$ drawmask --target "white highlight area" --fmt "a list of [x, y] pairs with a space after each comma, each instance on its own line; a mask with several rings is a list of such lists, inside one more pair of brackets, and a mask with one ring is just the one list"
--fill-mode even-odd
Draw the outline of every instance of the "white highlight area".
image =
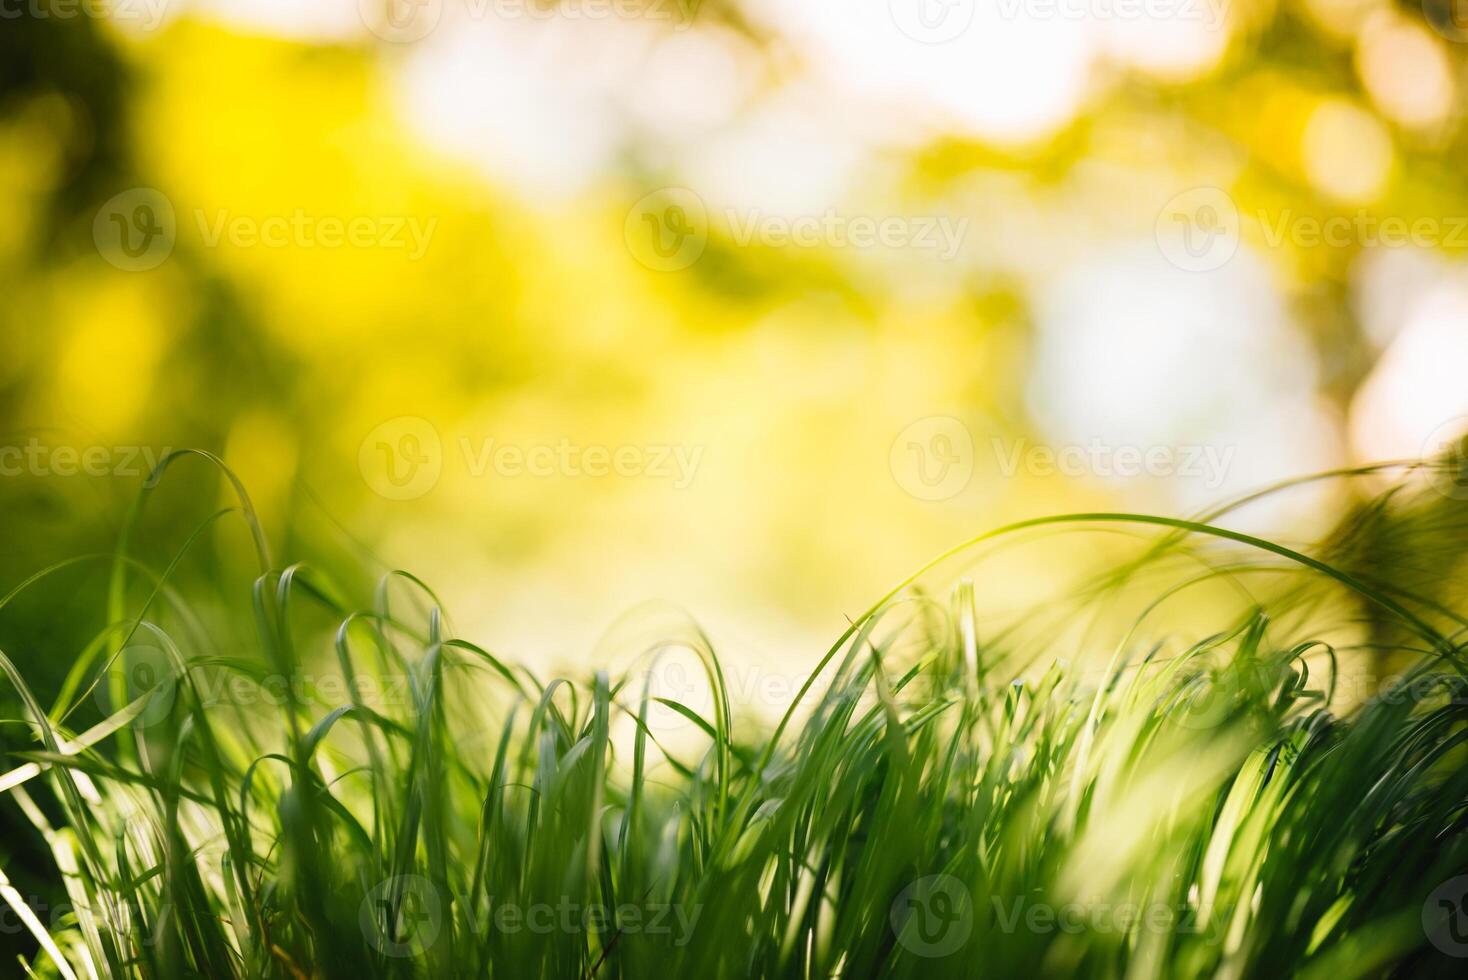
[[826, 85], [851, 97], [899, 102], [923, 116], [936, 129], [952, 129], [1002, 144], [1023, 144], [1052, 134], [1078, 114], [1085, 96], [1096, 39], [1092, 22], [1056, 16], [1034, 17], [1030, 0], [805, 0], [753, 0], [750, 11], [794, 44]]
[[1468, 388], [1461, 377], [1468, 358], [1468, 283], [1461, 277], [1445, 278], [1430, 288], [1407, 311], [1399, 330], [1357, 393], [1351, 410], [1351, 438], [1355, 456], [1362, 461], [1412, 459], [1436, 450], [1440, 438], [1468, 431]]
[[[1332, 416], [1318, 398], [1316, 362], [1270, 279], [1267, 267], [1246, 249], [1221, 268], [1201, 275], [1170, 266], [1148, 242], [1101, 250], [1043, 291], [1038, 310], [1029, 402], [1044, 437], [1056, 447], [1093, 444], [1172, 452], [1181, 460], [1184, 449], [1214, 463], [1156, 482], [1164, 505], [1195, 510], [1273, 482], [1329, 468], [1339, 462], [1340, 442]], [[1239, 522], [1261, 531], [1282, 526], [1319, 507], [1309, 489], [1264, 502]]]

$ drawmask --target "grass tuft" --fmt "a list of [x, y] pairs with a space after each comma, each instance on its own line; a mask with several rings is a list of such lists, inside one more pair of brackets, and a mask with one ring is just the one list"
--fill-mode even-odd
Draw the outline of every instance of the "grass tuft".
[[[1230, 529], [1228, 506], [1193, 520], [1115, 513], [1075, 514], [1009, 524], [939, 556], [854, 620], [774, 716], [751, 710], [742, 677], [693, 623], [645, 637], [631, 668], [550, 680], [452, 633], [438, 596], [409, 572], [389, 572], [364, 603], [308, 565], [275, 566], [244, 487], [212, 456], [239, 503], [203, 522], [159, 565], [134, 555], [133, 526], [154, 484], [185, 455], [170, 455], [147, 485], [113, 555], [59, 562], [0, 600], [59, 585], [78, 564], [105, 562], [111, 570], [100, 619], [49, 704], [8, 654], [0, 662], [32, 741], [10, 746], [0, 791], [43, 848], [68, 911], [45, 921], [0, 869], [0, 898], [31, 943], [23, 968], [43, 977], [468, 977], [545, 978], [941, 977], [1456, 976], [1468, 954], [1468, 684], [1458, 575], [1465, 517], [1454, 500], [1402, 486], [1366, 504], [1317, 548], [1288, 546]], [[1048, 544], [1061, 535], [1106, 538], [1116, 560], [1086, 565], [1071, 591], [1019, 609], [988, 599], [999, 544]], [[192, 609], [179, 582], [183, 559], [225, 515], [244, 517], [260, 569], [250, 598], [232, 613]]]

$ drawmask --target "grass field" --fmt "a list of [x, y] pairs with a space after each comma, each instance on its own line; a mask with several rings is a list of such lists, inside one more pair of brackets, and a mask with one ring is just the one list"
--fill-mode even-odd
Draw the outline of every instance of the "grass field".
[[[942, 556], [853, 620], [771, 724], [730, 695], [729, 670], [691, 619], [646, 636], [631, 667], [548, 681], [453, 633], [431, 588], [405, 571], [386, 575], [373, 595], [353, 598], [312, 567], [276, 563], [241, 486], [237, 506], [171, 542], [166, 563], [140, 560], [127, 532], [114, 552], [47, 568], [2, 600], [57, 587], [78, 562], [111, 567], [108, 595], [85, 650], [5, 651], [16, 718], [34, 738], [12, 737], [0, 787], [49, 859], [55, 895], [46, 907], [1, 881], [7, 924], [32, 944], [25, 968], [42, 977], [936, 977], [1461, 976], [1468, 950], [1468, 682], [1458, 589], [1463, 504], [1396, 467], [1329, 478], [1397, 481], [1322, 543], [1291, 547], [1229, 530], [1226, 507], [1192, 521], [1128, 514], [1075, 514], [999, 528]], [[1024, 610], [986, 608], [985, 560], [998, 549], [1070, 535], [1117, 537], [1126, 555], [1067, 594]], [[259, 656], [221, 656], [217, 610], [197, 612], [175, 563], [218, 523], [244, 519], [258, 548], [260, 579], [224, 619]], [[682, 703], [657, 681], [660, 656], [698, 664], [702, 696]], [[41, 655], [71, 664], [60, 690], [32, 690], [18, 664]]]

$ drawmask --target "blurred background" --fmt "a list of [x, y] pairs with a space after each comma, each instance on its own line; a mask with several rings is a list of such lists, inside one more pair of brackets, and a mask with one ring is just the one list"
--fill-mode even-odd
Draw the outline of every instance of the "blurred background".
[[[306, 558], [359, 585], [388, 568], [407, 568], [436, 586], [461, 633], [530, 663], [586, 666], [607, 624], [640, 601], [666, 599], [696, 614], [730, 657], [801, 667], [891, 584], [928, 557], [1006, 520], [1076, 509], [1191, 513], [1245, 490], [1318, 469], [1431, 453], [1460, 435], [1468, 408], [1468, 190], [1463, 123], [1468, 8], [1456, 0], [746, 0], [3, 0], [0, 4], [0, 511], [6, 516], [0, 590], [70, 555], [109, 551], [151, 464], [171, 446], [210, 449], [241, 475], [281, 563]], [[154, 493], [136, 547], [160, 566], [231, 493], [205, 464], [185, 460]], [[1313, 483], [1239, 512], [1232, 521], [1289, 542], [1315, 538], [1371, 487]], [[0, 645], [28, 662], [97, 594], [78, 587], [24, 596], [0, 623]], [[253, 574], [247, 532], [228, 522], [185, 560], [234, 605]], [[1053, 563], [1019, 556], [980, 588], [991, 600], [1031, 592], [1059, 573]]]

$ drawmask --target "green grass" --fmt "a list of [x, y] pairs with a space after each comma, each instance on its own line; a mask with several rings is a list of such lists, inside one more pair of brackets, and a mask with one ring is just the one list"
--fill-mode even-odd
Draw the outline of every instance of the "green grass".
[[[1048, 976], [1158, 977], [1460, 975], [1468, 949], [1468, 709], [1463, 620], [1453, 600], [1462, 506], [1449, 498], [1398, 490], [1359, 508], [1327, 542], [1302, 550], [1223, 529], [1226, 508], [1190, 521], [1126, 514], [1075, 514], [1002, 528], [956, 549], [898, 586], [838, 637], [777, 724], [745, 710], [707, 638], [688, 621], [648, 636], [632, 669], [550, 681], [450, 633], [439, 599], [418, 578], [394, 572], [360, 606], [313, 568], [275, 565], [241, 486], [238, 507], [195, 530], [159, 568], [134, 556], [130, 531], [112, 556], [107, 602], [83, 651], [43, 651], [70, 664], [58, 691], [31, 690], [13, 652], [2, 662], [33, 740], [8, 752], [2, 806], [23, 814], [33, 839], [5, 841], [7, 855], [43, 847], [67, 910], [21, 922], [31, 898], [0, 882], [9, 922], [35, 940], [25, 966], [41, 976], [654, 978]], [[1115, 541], [1118, 559], [1062, 597], [1018, 610], [989, 609], [985, 574], [997, 551], [1064, 534]], [[218, 616], [197, 613], [176, 578], [183, 558], [221, 518], [249, 523], [261, 577], [230, 619], [234, 644], [212, 642]], [[701, 664], [709, 697], [681, 704], [647, 679], [660, 654]], [[75, 563], [63, 563], [22, 584], [2, 602], [58, 584]]]

